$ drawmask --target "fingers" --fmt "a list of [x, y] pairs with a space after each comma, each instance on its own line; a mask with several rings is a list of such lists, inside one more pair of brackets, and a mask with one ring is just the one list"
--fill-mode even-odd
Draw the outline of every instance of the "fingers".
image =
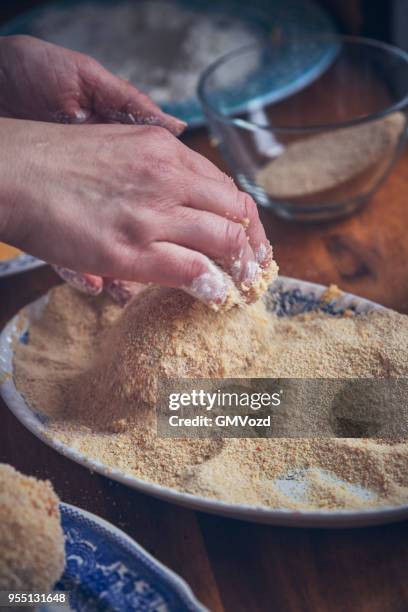
[[159, 229], [156, 240], [174, 243], [200, 252], [216, 262], [231, 276], [238, 286], [242, 284], [251, 285], [256, 279], [258, 269], [256, 263], [254, 254], [248, 242], [248, 238], [242, 225], [233, 222], [212, 213], [179, 207], [174, 213], [171, 218], [164, 215], [157, 224]]
[[76, 100], [71, 100], [66, 103], [62, 111], [53, 112], [50, 117], [53, 121], [58, 123], [73, 124], [80, 124], [89, 122], [91, 119], [91, 110], [83, 109], [80, 105]]
[[[233, 180], [203, 156], [183, 146], [178, 152], [180, 159], [184, 166], [193, 173], [189, 178], [184, 175], [185, 182], [194, 188], [189, 187], [189, 196], [186, 204], [190, 207], [207, 211], [228, 219], [236, 223], [241, 223], [244, 227], [248, 236], [250, 245], [255, 255], [256, 260], [262, 267], [266, 267], [272, 259], [272, 250], [259, 217], [257, 207], [253, 199], [248, 194], [237, 189]], [[204, 177], [209, 180], [196, 180], [198, 174], [201, 179]]]
[[84, 274], [65, 268], [54, 265], [52, 267], [59, 276], [72, 287], [80, 291], [89, 295], [97, 295], [101, 293], [103, 289], [103, 279], [99, 276], [88, 274]]
[[184, 200], [186, 205], [192, 208], [213, 213], [234, 223], [240, 223], [244, 228], [248, 237], [250, 246], [254, 253], [256, 261], [264, 268], [271, 260], [272, 252], [269, 242], [266, 237], [264, 229], [260, 221], [256, 205], [253, 199], [246, 193], [238, 190], [232, 182], [212, 178], [200, 179], [196, 178], [187, 181], [187, 190]]
[[180, 135], [188, 125], [184, 122], [163, 112], [148, 96], [126, 81], [113, 75], [96, 62], [88, 63], [88, 87], [92, 87], [92, 97], [95, 111], [103, 120], [123, 123], [156, 125], [165, 128], [176, 136]]
[[[203, 254], [175, 244], [164, 242], [155, 242], [146, 251], [136, 258], [130, 249], [127, 258], [127, 265], [124, 263], [124, 275], [145, 284], [152, 283], [164, 286], [182, 289], [194, 297], [217, 309], [226, 302], [228, 297], [234, 294], [234, 287], [231, 279]], [[236, 289], [234, 295], [238, 295]]]
[[214, 164], [210, 160], [186, 146], [183, 144], [178, 153], [181, 161], [185, 167], [198, 175], [234, 185], [233, 179], [223, 172]]
[[[188, 178], [184, 172], [184, 182], [193, 187], [189, 192], [189, 197], [185, 204], [194, 208], [209, 211], [236, 223], [241, 223], [244, 227], [248, 236], [250, 245], [255, 255], [256, 260], [262, 267], [266, 267], [272, 259], [272, 250], [259, 217], [256, 204], [249, 194], [238, 190], [233, 180], [203, 156], [181, 145], [178, 154], [183, 166], [189, 169], [192, 173]], [[210, 180], [197, 180], [197, 175]]]
[[125, 306], [130, 300], [133, 297], [143, 289], [144, 285], [134, 282], [104, 278], [89, 274], [84, 274], [65, 268], [59, 266], [53, 265], [54, 271], [68, 284], [75, 289], [85, 294], [95, 296], [100, 294], [104, 290], [121, 306]]
[[232, 288], [232, 282], [209, 260], [200, 254], [176, 245], [163, 243], [156, 243], [149, 252], [148, 258], [138, 258], [137, 268], [129, 268], [124, 272], [142, 282], [113, 280], [88, 274], [82, 274], [69, 269], [58, 266], [52, 266], [58, 275], [73, 288], [88, 295], [97, 296], [104, 288], [119, 305], [125, 306], [129, 300], [142, 290], [147, 283], [154, 283], [165, 286], [183, 289], [196, 298], [216, 308], [223, 304]]

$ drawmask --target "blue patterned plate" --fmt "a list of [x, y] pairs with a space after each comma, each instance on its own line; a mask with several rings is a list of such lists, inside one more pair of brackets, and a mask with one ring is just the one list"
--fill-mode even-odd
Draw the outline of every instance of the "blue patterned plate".
[[[54, 588], [59, 591], [66, 591], [69, 595], [69, 607], [63, 608], [83, 612], [93, 612], [98, 610], [128, 612], [140, 611], [147, 612], [205, 612], [205, 608], [196, 600], [190, 588], [182, 579], [159, 562], [122, 531], [100, 518], [83, 510], [67, 504], [60, 504], [61, 520], [65, 538], [66, 564], [64, 574]], [[44, 606], [42, 610], [61, 610], [61, 606], [55, 608]]]
[[5, 260], [0, 260], [0, 278], [16, 274], [30, 270], [44, 265], [44, 262], [30, 255], [26, 254], [21, 254], [11, 259]]
[[[387, 523], [408, 518], [408, 503], [390, 507], [374, 507], [362, 510], [306, 510], [296, 511], [286, 508], [272, 508], [247, 504], [230, 503], [191, 494], [140, 479], [119, 469], [114, 469], [101, 463], [56, 439], [42, 414], [29, 407], [16, 387], [13, 378], [13, 341], [29, 343], [29, 329], [31, 321], [40, 316], [48, 300], [48, 296], [43, 296], [19, 312], [6, 326], [0, 336], [0, 393], [7, 405], [24, 426], [45, 443], [64, 455], [96, 472], [150, 495], [197, 510], [235, 518], [278, 525], [310, 527], [350, 527]], [[357, 314], [385, 308], [377, 303], [346, 293], [328, 302], [320, 298], [327, 288], [323, 286], [287, 277], [280, 277], [269, 289], [268, 302], [270, 310], [283, 317], [287, 317], [317, 309], [322, 310], [334, 316], [339, 316], [346, 310], [352, 310]], [[366, 491], [367, 495], [371, 495], [370, 491]]]
[[[178, 4], [183, 5], [189, 10], [208, 16], [218, 23], [231, 17], [238, 18], [249, 27], [254, 35], [254, 40], [266, 41], [277, 36], [281, 40], [303, 41], [307, 38], [333, 33], [335, 29], [331, 17], [312, 0], [256, 0], [251, 3], [237, 0], [222, 0], [214, 4], [206, 0], [177, 0]], [[229, 111], [247, 108], [249, 103], [257, 100], [268, 101], [276, 101], [306, 85], [324, 71], [333, 55], [333, 49], [326, 43], [316, 43], [306, 44], [302, 42], [304, 48], [302, 56], [294, 49], [296, 57], [294, 61], [291, 45], [288, 45], [280, 60], [257, 78], [241, 88], [239, 92], [234, 94]], [[42, 17], [49, 8], [60, 11], [62, 19], [67, 12], [74, 10], [80, 0], [64, 0], [60, 2], [51, 2], [22, 14], [4, 25], [0, 29], [0, 35], [21, 34], [36, 35], [35, 23], [38, 17]], [[171, 100], [162, 104], [163, 110], [184, 120], [192, 127], [203, 125], [206, 121], [197, 97], [190, 97], [180, 100]], [[97, 2], [101, 4], [128, 4], [130, 0], [122, 0], [114, 3], [110, 0], [90, 0], [87, 5]], [[93, 31], [92, 36], [99, 42], [104, 32]], [[161, 35], [156, 27], [152, 32], [152, 37]], [[83, 52], [82, 46], [77, 47], [73, 41], [72, 48]], [[59, 42], [57, 38], [53, 38], [52, 42]], [[64, 41], [64, 46], [71, 46]], [[230, 45], [228, 51], [234, 50]]]

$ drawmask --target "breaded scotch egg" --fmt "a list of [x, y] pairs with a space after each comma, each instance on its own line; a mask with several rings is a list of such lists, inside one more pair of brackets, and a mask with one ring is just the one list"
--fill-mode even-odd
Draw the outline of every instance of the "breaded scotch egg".
[[65, 563], [64, 537], [60, 522], [59, 501], [50, 482], [23, 475], [9, 465], [0, 464], [0, 590], [13, 591], [50, 592], [63, 572]]

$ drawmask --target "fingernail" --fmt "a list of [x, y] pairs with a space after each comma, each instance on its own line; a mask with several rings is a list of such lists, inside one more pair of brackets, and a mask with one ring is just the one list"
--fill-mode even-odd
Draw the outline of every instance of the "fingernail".
[[183, 288], [187, 293], [211, 306], [212, 308], [216, 310], [226, 301], [228, 294], [233, 287], [232, 281], [218, 268], [214, 264], [210, 263], [208, 271], [195, 278], [189, 286], [183, 286]]
[[175, 122], [180, 129], [181, 130], [185, 130], [188, 126], [189, 125], [185, 122], [176, 118], [175, 117]]
[[85, 275], [63, 267], [53, 265], [52, 267], [61, 278], [71, 286], [81, 292], [94, 296], [100, 294], [102, 291], [102, 283], [98, 285], [94, 283]]
[[123, 307], [136, 295], [142, 290], [145, 286], [140, 283], [108, 279], [104, 279], [104, 288], [109, 294], [119, 305]]
[[249, 288], [257, 282], [258, 282], [261, 274], [261, 270], [259, 264], [254, 261], [249, 261], [246, 265], [245, 272], [241, 286], [242, 290], [249, 290]]
[[72, 113], [68, 113], [64, 111], [56, 111], [51, 113], [51, 117], [54, 122], [68, 124], [80, 124], [85, 122], [90, 116], [90, 112], [82, 109], [78, 109]]
[[272, 249], [271, 245], [269, 243], [265, 244], [260, 244], [259, 248], [256, 250], [255, 255], [257, 263], [264, 267], [264, 266], [268, 265], [272, 258]]
[[72, 123], [78, 123], [78, 124], [86, 122], [90, 115], [89, 111], [86, 111], [82, 109], [78, 109], [80, 110], [75, 111], [74, 115], [72, 119]]
[[120, 306], [124, 307], [128, 302], [131, 298], [131, 295], [127, 288], [122, 285], [120, 281], [114, 280], [104, 280], [104, 288], [109, 294]]
[[169, 130], [173, 135], [178, 136], [188, 127], [188, 124], [181, 120], [172, 116], [163, 113], [163, 115], [151, 119], [151, 123], [165, 128]]

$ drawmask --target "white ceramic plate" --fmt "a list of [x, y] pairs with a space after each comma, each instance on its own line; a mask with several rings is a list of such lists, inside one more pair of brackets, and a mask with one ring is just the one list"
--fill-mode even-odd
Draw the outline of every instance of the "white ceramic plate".
[[[345, 510], [295, 511], [287, 509], [275, 509], [250, 505], [228, 503], [213, 499], [201, 497], [145, 481], [102, 464], [53, 438], [47, 432], [47, 426], [40, 414], [29, 407], [15, 386], [13, 378], [13, 350], [12, 343], [14, 338], [27, 343], [29, 323], [41, 314], [48, 299], [46, 295], [22, 310], [8, 323], [0, 336], [0, 391], [4, 400], [16, 417], [35, 435], [45, 443], [76, 462], [121, 483], [146, 493], [193, 509], [235, 518], [271, 524], [304, 527], [353, 527], [392, 522], [408, 518], [408, 503], [400, 506], [374, 508], [361, 511]], [[281, 277], [273, 287], [273, 291], [278, 297], [278, 313], [284, 316], [313, 309], [320, 302], [319, 298], [327, 287], [289, 278]], [[341, 298], [325, 305], [324, 310], [334, 314], [340, 312], [346, 308], [351, 308], [358, 312], [366, 312], [373, 309], [383, 309], [382, 306], [350, 294], [343, 294]]]
[[30, 255], [24, 253], [13, 258], [6, 260], [0, 260], [0, 278], [12, 275], [30, 270], [41, 266], [46, 264], [44, 262]]

